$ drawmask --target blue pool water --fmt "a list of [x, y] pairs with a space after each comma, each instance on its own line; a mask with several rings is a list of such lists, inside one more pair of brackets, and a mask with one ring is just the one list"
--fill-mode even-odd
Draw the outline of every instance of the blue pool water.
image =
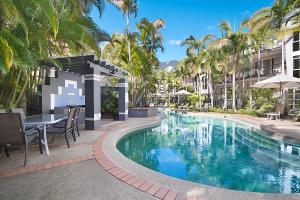
[[200, 117], [196, 117], [186, 116], [172, 113], [166, 115], [160, 126], [135, 132], [122, 138], [117, 145], [118, 150], [124, 155], [130, 159], [148, 168], [167, 175], [193, 182], [230, 189], [246, 191], [269, 193], [300, 193], [300, 145], [275, 141], [267, 137], [258, 130], [233, 121], [220, 118]]

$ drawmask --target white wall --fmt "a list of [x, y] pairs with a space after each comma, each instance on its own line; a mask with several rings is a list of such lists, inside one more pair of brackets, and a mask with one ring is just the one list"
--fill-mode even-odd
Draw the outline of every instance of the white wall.
[[293, 36], [291, 35], [287, 35], [289, 36], [286, 36], [285, 40], [288, 41], [285, 46], [285, 55], [287, 70], [287, 75], [292, 76], [293, 76], [293, 57], [296, 56], [300, 55], [300, 51], [293, 52]]

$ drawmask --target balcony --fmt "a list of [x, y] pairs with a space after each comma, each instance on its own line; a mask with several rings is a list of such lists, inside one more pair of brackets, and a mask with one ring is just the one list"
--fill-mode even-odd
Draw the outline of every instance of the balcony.
[[[236, 81], [244, 80], [243, 79], [243, 74], [245, 80], [247, 79], [254, 78], [258, 78], [258, 75], [260, 75], [260, 77], [271, 77], [276, 75], [281, 72], [282, 69], [281, 64], [276, 64], [272, 66], [263, 66], [262, 69], [255, 69], [242, 73], [237, 73], [236, 76]], [[232, 83], [232, 75], [227, 77], [227, 83]]]

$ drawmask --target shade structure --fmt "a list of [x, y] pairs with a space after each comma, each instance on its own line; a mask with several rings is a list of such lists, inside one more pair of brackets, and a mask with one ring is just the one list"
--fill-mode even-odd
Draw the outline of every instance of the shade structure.
[[258, 88], [277, 88], [281, 90], [282, 89], [286, 88], [290, 88], [300, 86], [300, 79], [291, 76], [280, 74], [265, 80], [258, 82], [251, 86], [251, 87]]
[[187, 96], [191, 95], [191, 93], [185, 90], [181, 90], [177, 92], [172, 94], [174, 96], [178, 96], [178, 102], [180, 102], [180, 96]]
[[282, 74], [280, 74], [265, 80], [258, 82], [251, 86], [251, 87], [260, 88], [278, 88], [280, 93], [281, 98], [283, 98], [283, 95], [282, 90], [288, 88], [293, 88], [299, 86], [300, 86], [300, 79], [290, 76]]
[[181, 90], [175, 93], [174, 94], [174, 95], [179, 96], [186, 96], [191, 95], [191, 93], [185, 90]]

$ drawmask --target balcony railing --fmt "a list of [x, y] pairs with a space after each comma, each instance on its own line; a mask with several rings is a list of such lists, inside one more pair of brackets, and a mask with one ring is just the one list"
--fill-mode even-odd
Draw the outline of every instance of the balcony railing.
[[[254, 78], [258, 78], [258, 75], [260, 75], [260, 77], [269, 77], [274, 76], [281, 72], [281, 64], [275, 64], [277, 65], [273, 65], [273, 67], [269, 66], [266, 66], [259, 70], [260, 69], [254, 69], [244, 73], [237, 73], [236, 76], [236, 81], [243, 80], [243, 75], [244, 77], [244, 79]], [[232, 79], [232, 75], [230, 76], [228, 76], [227, 81], [229, 83], [231, 83], [233, 78]]]

